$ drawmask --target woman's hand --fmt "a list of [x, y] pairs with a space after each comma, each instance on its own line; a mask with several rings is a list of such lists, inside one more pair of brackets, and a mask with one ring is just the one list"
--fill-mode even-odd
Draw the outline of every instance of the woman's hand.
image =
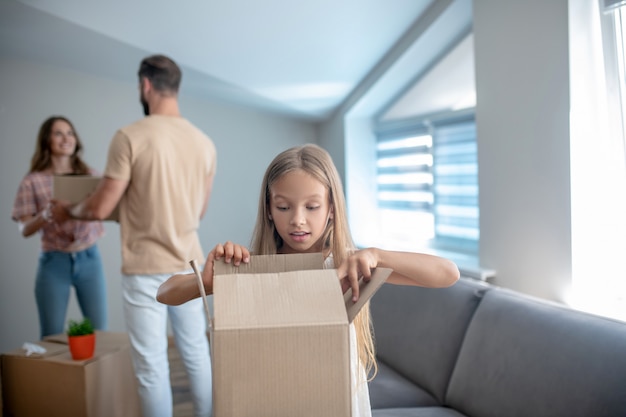
[[337, 273], [341, 284], [343, 294], [350, 288], [352, 288], [352, 301], [357, 302], [359, 295], [359, 281], [362, 277], [366, 283], [371, 279], [372, 269], [377, 267], [379, 261], [377, 256], [377, 252], [375, 248], [370, 248], [361, 250], [355, 252], [346, 259], [342, 263], [337, 269]]
[[71, 202], [53, 199], [48, 203], [47, 209], [51, 221], [61, 224], [71, 219], [69, 208], [71, 206]]

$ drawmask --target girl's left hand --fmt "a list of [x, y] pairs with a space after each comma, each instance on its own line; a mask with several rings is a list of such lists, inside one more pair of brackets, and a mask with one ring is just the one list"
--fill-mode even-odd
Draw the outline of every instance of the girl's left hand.
[[343, 294], [350, 288], [352, 288], [352, 299], [355, 303], [359, 297], [359, 279], [363, 278], [364, 282], [368, 282], [371, 278], [372, 269], [377, 267], [378, 263], [377, 249], [373, 248], [370, 248], [357, 251], [348, 257], [337, 269], [337, 273], [341, 284]]

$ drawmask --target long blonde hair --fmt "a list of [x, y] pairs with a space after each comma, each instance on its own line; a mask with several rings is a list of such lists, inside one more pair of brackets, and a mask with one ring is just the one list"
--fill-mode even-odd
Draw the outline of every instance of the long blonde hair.
[[[333, 211], [334, 215], [329, 221], [322, 237], [324, 251], [329, 250], [332, 254], [335, 265], [339, 266], [356, 248], [353, 242], [349, 228], [347, 217], [345, 198], [339, 174], [328, 152], [313, 143], [288, 149], [277, 155], [268, 167], [264, 175], [260, 194], [257, 219], [251, 243], [252, 252], [256, 254], [276, 254], [283, 245], [283, 241], [269, 218], [270, 191], [274, 183], [284, 175], [295, 170], [300, 170], [310, 175], [324, 185], [328, 192], [329, 204]], [[368, 375], [375, 375], [377, 369], [368, 302], [354, 320], [357, 338], [358, 356]]]

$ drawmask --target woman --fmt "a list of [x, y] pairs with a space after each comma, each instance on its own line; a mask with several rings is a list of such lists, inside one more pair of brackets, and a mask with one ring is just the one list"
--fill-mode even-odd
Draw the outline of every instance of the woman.
[[79, 305], [84, 316], [90, 319], [96, 329], [103, 330], [107, 328], [107, 310], [106, 287], [101, 259], [96, 241], [105, 233], [101, 222], [89, 222], [70, 220], [56, 223], [55, 219], [57, 215], [61, 216], [49, 202], [52, 197], [53, 175], [95, 175], [95, 171], [84, 163], [81, 158], [83, 147], [71, 122], [66, 117], [54, 116], [44, 121], [40, 128], [29, 172], [20, 183], [15, 200], [12, 213], [13, 220], [18, 222], [20, 232], [24, 238], [39, 233], [41, 237], [41, 247], [35, 283], [35, 294], [39, 316], [41, 337], [63, 332], [71, 287], [74, 287]]

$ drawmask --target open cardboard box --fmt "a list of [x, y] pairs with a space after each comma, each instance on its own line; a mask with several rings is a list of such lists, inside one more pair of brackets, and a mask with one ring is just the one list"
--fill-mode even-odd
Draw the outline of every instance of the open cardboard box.
[[[81, 201], [94, 191], [102, 178], [98, 176], [82, 175], [55, 175], [53, 178], [53, 196], [55, 199], [68, 201], [72, 203], [76, 203]], [[116, 206], [112, 213], [104, 220], [119, 221], [119, 206]]]
[[45, 353], [27, 356], [23, 348], [1, 354], [3, 407], [7, 417], [140, 417], [141, 413], [137, 384], [130, 356], [130, 342], [126, 333], [98, 332], [96, 334], [96, 349], [93, 357], [86, 360], [72, 360], [67, 343], [67, 336], [63, 334], [48, 337], [44, 340], [35, 343], [47, 349]]
[[343, 295], [335, 269], [324, 270], [322, 253], [312, 254], [254, 256], [249, 263], [237, 267], [221, 262], [215, 262], [213, 293], [213, 318], [209, 318], [213, 380], [214, 417], [269, 416], [316, 416], [349, 417], [351, 413], [351, 393], [349, 325], [360, 310], [391, 273], [391, 269], [377, 268], [368, 284], [361, 283], [359, 300], [353, 304], [350, 290]]

